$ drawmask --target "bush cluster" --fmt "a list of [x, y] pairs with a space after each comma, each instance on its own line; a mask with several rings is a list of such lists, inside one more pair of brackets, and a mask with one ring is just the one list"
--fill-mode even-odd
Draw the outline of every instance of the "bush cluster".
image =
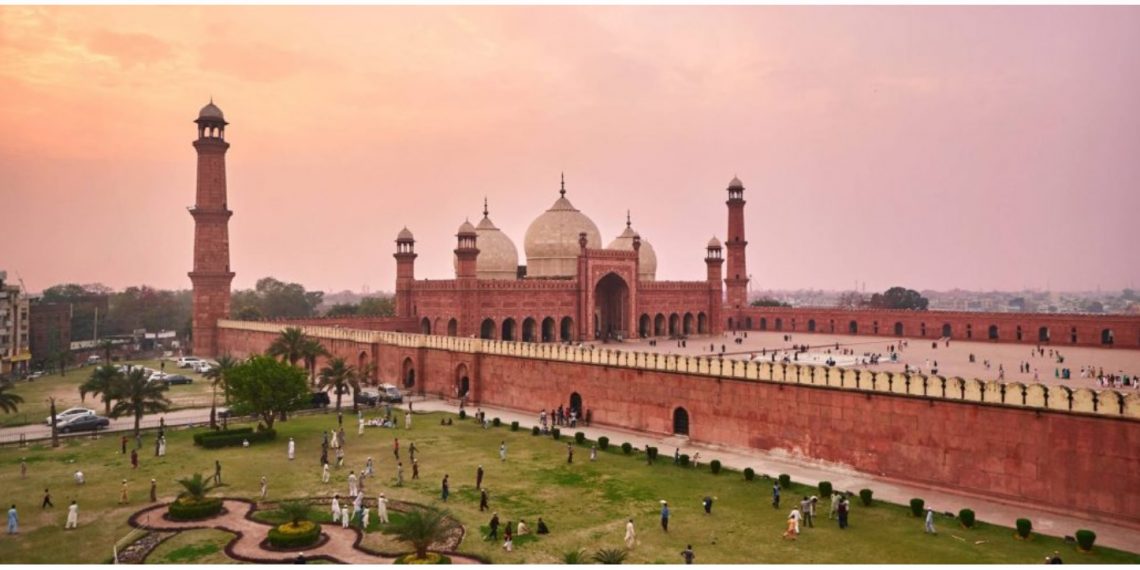
[[1015, 521], [1018, 536], [1024, 539], [1030, 536], [1032, 529], [1032, 525], [1030, 520], [1025, 518], [1019, 518]]
[[574, 438], [576, 443], [579, 444], [585, 443], [584, 442], [586, 438], [584, 432], [576, 432]]
[[912, 514], [916, 517], [920, 517], [924, 515], [923, 514], [925, 504], [923, 499], [919, 498], [912, 498], [909, 503]]
[[750, 481], [754, 480], [755, 476], [755, 472], [753, 468], [749, 467], [745, 468], [743, 473], [746, 481]]
[[621, 446], [622, 452], [627, 455], [631, 454], [633, 449], [631, 444], [627, 442], [623, 442]]
[[541, 434], [541, 430], [539, 426], [533, 426], [531, 432], [533, 436], [537, 436]]
[[181, 498], [171, 503], [168, 512], [171, 519], [182, 521], [197, 520], [208, 518], [217, 515], [222, 511], [223, 503], [221, 499], [217, 498], [210, 498], [200, 501], [196, 501], [186, 498]]
[[719, 460], [714, 459], [710, 463], [710, 469], [713, 474], [717, 474], [721, 471], [722, 465]]
[[299, 548], [309, 546], [317, 542], [320, 538], [321, 528], [319, 524], [311, 521], [302, 521], [295, 526], [290, 522], [279, 525], [271, 529], [268, 534], [268, 541], [272, 546], [284, 549]]
[[829, 481], [821, 481], [818, 485], [820, 499], [824, 498], [831, 497], [833, 493], [833, 484]]
[[1089, 551], [1092, 549], [1095, 542], [1096, 536], [1095, 532], [1085, 529], [1081, 529], [1076, 532], [1075, 535], [1076, 540], [1081, 550], [1085, 551]]
[[221, 435], [208, 435], [200, 439], [199, 445], [208, 449], [212, 449], [235, 446], [242, 446], [244, 441], [248, 440], [250, 444], [272, 441], [276, 436], [276, 431], [273, 429], [269, 429], [258, 432], [248, 431], [240, 433], [233, 433], [215, 432]]
[[864, 506], [871, 506], [873, 497], [873, 491], [869, 489], [860, 489], [859, 494], [861, 501]]
[[495, 417], [494, 419], [493, 417], [492, 423], [493, 427], [500, 427], [501, 423], [501, 421], [499, 417]]
[[560, 439], [560, 429], [556, 427], [551, 429], [551, 435], [553, 439], [558, 440]]
[[647, 457], [649, 461], [655, 461], [658, 456], [658, 447], [647, 446], [646, 449]]
[[517, 421], [512, 421], [510, 428], [511, 431], [518, 431], [519, 429], [519, 422]]
[[254, 430], [252, 427], [243, 427], [241, 428], [237, 428], [225, 430], [210, 430], [198, 432], [193, 435], [193, 440], [196, 445], [202, 445], [203, 440], [208, 438], [225, 436], [229, 435], [246, 434], [252, 434]]
[[974, 511], [970, 509], [963, 509], [958, 512], [958, 517], [963, 527], [967, 528], [971, 528], [974, 526], [976, 519], [976, 515]]
[[691, 457], [687, 454], [680, 454], [680, 465], [683, 467], [688, 467], [691, 462]]
[[599, 449], [604, 450], [608, 449], [609, 443], [609, 438], [605, 436], [602, 436], [598, 438], [597, 442]]
[[791, 484], [790, 475], [786, 474], [780, 474], [778, 477], [779, 484], [782, 489], [787, 489]]
[[466, 419], [467, 415], [466, 410], [462, 408], [459, 412], [459, 419], [464, 420], [462, 419]]

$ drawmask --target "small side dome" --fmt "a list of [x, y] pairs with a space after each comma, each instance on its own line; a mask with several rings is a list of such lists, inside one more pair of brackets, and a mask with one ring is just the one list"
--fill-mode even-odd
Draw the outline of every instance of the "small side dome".
[[730, 182], [728, 188], [735, 189], [743, 189], [744, 187], [742, 181], [738, 177], [734, 176]]
[[468, 220], [464, 220], [466, 221], [458, 228], [457, 235], [476, 235], [476, 229]]
[[414, 237], [412, 233], [406, 226], [398, 233], [397, 240], [404, 241], [414, 241]]
[[721, 248], [721, 243], [714, 235], [709, 241], [707, 245], [708, 248]]
[[224, 116], [222, 110], [213, 103], [212, 98], [209, 103], [200, 110], [199, 119], [216, 120], [224, 121]]
[[650, 243], [631, 227], [630, 215], [627, 211], [627, 224], [625, 230], [607, 246], [607, 249], [616, 250], [632, 251], [635, 237], [640, 240], [640, 246], [638, 251], [639, 267], [639, 280], [646, 282], [655, 281], [657, 262], [655, 251]]

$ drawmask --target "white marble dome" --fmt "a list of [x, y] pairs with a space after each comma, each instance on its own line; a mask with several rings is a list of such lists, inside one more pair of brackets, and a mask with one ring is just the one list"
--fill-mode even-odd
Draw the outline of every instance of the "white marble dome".
[[[638, 277], [640, 281], [654, 281], [656, 272], [657, 260], [654, 249], [649, 242], [642, 237], [638, 252], [639, 266]], [[632, 251], [634, 238], [640, 235], [632, 228], [627, 216], [627, 225], [624, 231], [608, 245], [606, 249]]]
[[[493, 224], [485, 207], [484, 216], [475, 229], [477, 236], [476, 246], [479, 252], [476, 262], [476, 277], [480, 279], [503, 280], [512, 280], [517, 279], [517, 271], [519, 258], [517, 248], [511, 239]], [[453, 261], [458, 272], [458, 257], [453, 255]]]
[[562, 195], [553, 205], [530, 224], [525, 235], [524, 248], [527, 260], [527, 277], [542, 278], [575, 277], [577, 270], [577, 259], [580, 251], [579, 234], [585, 231], [587, 238], [587, 248], [601, 248], [602, 244], [599, 230], [592, 220], [575, 208], [565, 196], [565, 188], [560, 191]]

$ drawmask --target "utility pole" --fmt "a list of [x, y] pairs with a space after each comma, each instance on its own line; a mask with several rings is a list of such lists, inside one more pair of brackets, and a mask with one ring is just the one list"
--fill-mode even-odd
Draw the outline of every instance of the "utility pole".
[[52, 447], [55, 448], [59, 447], [58, 429], [57, 428], [56, 406], [54, 397], [49, 397], [51, 418], [51, 427]]

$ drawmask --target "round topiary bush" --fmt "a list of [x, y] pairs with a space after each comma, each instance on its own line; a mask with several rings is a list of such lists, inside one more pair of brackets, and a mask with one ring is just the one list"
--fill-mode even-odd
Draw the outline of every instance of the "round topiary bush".
[[584, 442], [586, 438], [584, 432], [576, 432], [574, 438], [576, 443], [579, 444], [585, 443]]
[[873, 491], [869, 489], [860, 489], [859, 494], [861, 501], [864, 506], [871, 506], [873, 501]]
[[753, 468], [749, 467], [744, 469], [744, 477], [746, 481], [752, 481], [755, 476], [755, 472]]
[[212, 517], [220, 514], [223, 508], [223, 503], [221, 499], [217, 498], [209, 498], [198, 500], [193, 499], [189, 497], [182, 497], [170, 504], [168, 511], [169, 518], [180, 521], [200, 520]]
[[831, 497], [833, 493], [833, 487], [830, 481], [821, 481], [818, 485], [820, 499], [821, 498]]
[[921, 517], [923, 514], [925, 504], [923, 499], [919, 498], [912, 498], [909, 503], [912, 514], [916, 517]]
[[461, 409], [460, 411], [459, 409], [459, 419], [464, 420], [462, 419], [466, 419], [467, 415], [466, 411], [465, 409]]
[[780, 474], [778, 477], [779, 484], [781, 488], [786, 489], [791, 486], [791, 482], [790, 475], [786, 474]]
[[970, 509], [963, 509], [959, 511], [958, 515], [961, 525], [965, 528], [971, 528], [974, 526], [976, 519], [976, 515], [974, 511]]
[[622, 452], [627, 455], [631, 455], [633, 449], [631, 444], [627, 442], [623, 442], [621, 446]]
[[558, 428], [552, 428], [551, 430], [551, 434], [552, 438], [556, 440], [560, 439], [560, 429]]
[[1085, 529], [1081, 529], [1074, 534], [1080, 550], [1087, 552], [1091, 551], [1095, 542], [1096, 536], [1095, 532]]
[[501, 421], [499, 417], [495, 417], [494, 419], [493, 417], [492, 423], [493, 427], [500, 427], [501, 423]]
[[721, 470], [722, 466], [721, 461], [715, 459], [710, 462], [710, 469], [713, 474], [719, 474]]
[[647, 456], [649, 461], [653, 461], [657, 459], [658, 453], [658, 448], [656, 447], [647, 446], [646, 449]]
[[607, 450], [609, 445], [609, 438], [605, 436], [598, 437], [597, 443], [598, 447], [602, 450]]
[[1032, 525], [1030, 520], [1025, 518], [1018, 518], [1015, 523], [1018, 537], [1025, 539], [1030, 536], [1032, 529]]
[[429, 551], [424, 559], [417, 558], [415, 553], [412, 553], [398, 557], [394, 560], [393, 564], [413, 564], [420, 565], [451, 564], [451, 559], [445, 555]]
[[683, 467], [688, 467], [690, 464], [690, 456], [687, 454], [682, 454], [680, 457], [680, 465]]
[[513, 431], [518, 431], [519, 429], [519, 422], [517, 421], [513, 421], [510, 426], [510, 430]]
[[287, 522], [270, 529], [268, 536], [269, 544], [280, 549], [291, 549], [311, 546], [320, 539], [321, 529], [320, 525], [312, 521]]

